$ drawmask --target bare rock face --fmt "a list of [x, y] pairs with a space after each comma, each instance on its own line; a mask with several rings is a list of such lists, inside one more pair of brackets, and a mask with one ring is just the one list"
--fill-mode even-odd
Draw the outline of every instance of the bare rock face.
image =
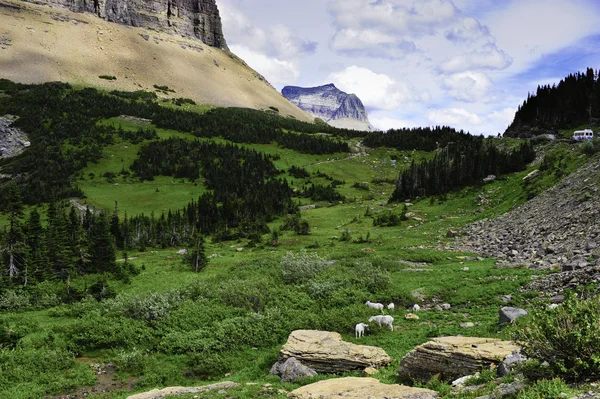
[[453, 380], [467, 375], [471, 375], [482, 370], [501, 364], [505, 358], [519, 351], [519, 347], [508, 341], [501, 341], [497, 339], [466, 337], [440, 337], [428, 342], [416, 348], [405, 356], [401, 361], [398, 373], [401, 377], [426, 382], [432, 377], [438, 374], [445, 380]]
[[15, 119], [8, 117], [0, 117], [0, 159], [11, 157], [17, 155], [28, 147], [30, 146], [27, 135], [19, 129], [11, 127], [12, 123]]
[[90, 12], [108, 21], [130, 26], [150, 28], [160, 31], [190, 37], [196, 37], [209, 46], [220, 48], [226, 50], [228, 49], [223, 33], [220, 15], [215, 0], [37, 0], [38, 3], [64, 7], [76, 12]]
[[284, 361], [293, 356], [304, 365], [320, 373], [333, 373], [337, 374], [355, 370], [363, 370], [368, 367], [380, 368], [389, 364], [393, 361], [382, 348], [358, 345], [343, 341], [340, 333], [309, 330], [298, 330], [291, 333], [287, 342], [280, 351], [279, 362]]
[[284, 87], [282, 91], [283, 96], [299, 107], [313, 116], [321, 119], [334, 127], [366, 131], [371, 131], [375, 130], [369, 121], [366, 109], [361, 101], [356, 95], [345, 93], [332, 84], [322, 86], [307, 88], [288, 86]]
[[302, 387], [289, 393], [287, 398], [304, 399], [333, 399], [342, 397], [346, 399], [386, 399], [390, 398], [399, 399], [435, 399], [439, 397], [435, 391], [426, 389], [409, 387], [401, 385], [392, 385], [384, 384], [373, 378], [348, 377], [322, 381]]

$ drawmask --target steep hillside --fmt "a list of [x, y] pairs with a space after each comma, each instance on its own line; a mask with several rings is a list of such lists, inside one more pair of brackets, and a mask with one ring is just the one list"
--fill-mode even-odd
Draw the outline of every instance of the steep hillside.
[[582, 126], [596, 126], [600, 117], [600, 76], [592, 68], [588, 68], [585, 73], [571, 74], [557, 84], [552, 85], [538, 86], [537, 91], [529, 95], [517, 111], [514, 120], [503, 135], [506, 137], [528, 138], [544, 134], [557, 134], [560, 129], [570, 129]]
[[[570, 271], [597, 265], [600, 254], [598, 242], [600, 235], [600, 228], [597, 221], [600, 214], [600, 200], [597, 195], [600, 190], [600, 164], [596, 156], [592, 161], [577, 169], [558, 184], [521, 206], [492, 221], [483, 221], [473, 225], [467, 230], [467, 238], [458, 241], [467, 243], [467, 249], [498, 259], [505, 266], [525, 266], [537, 269], [560, 269]], [[549, 178], [554, 179], [564, 173], [568, 164], [572, 170], [585, 161], [587, 157], [569, 148], [564, 154], [564, 158], [559, 160], [552, 154], [548, 155], [538, 168], [522, 180], [527, 190]]]
[[[0, 68], [3, 78], [24, 83], [37, 83], [49, 81], [65, 81], [109, 89], [128, 90], [154, 90], [154, 85], [167, 86], [171, 91], [162, 91], [161, 96], [191, 98], [200, 103], [221, 106], [234, 106], [260, 109], [277, 108], [282, 116], [290, 115], [300, 120], [311, 121], [311, 117], [285, 99], [261, 76], [232, 53], [207, 45], [196, 38], [173, 35], [147, 28], [135, 28], [105, 21], [90, 13], [76, 13], [60, 7], [51, 7], [11, 0], [1, 0], [0, 6]], [[101, 79], [102, 74], [108, 77], [114, 76], [116, 80]], [[180, 30], [193, 31], [178, 24]], [[137, 25], [137, 20], [131, 20], [130, 25]]]
[[375, 130], [368, 120], [368, 116], [365, 108], [360, 99], [355, 94], [348, 94], [340, 90], [332, 84], [322, 86], [309, 88], [304, 88], [292, 86], [283, 87], [282, 94], [299, 107], [313, 116], [322, 119], [332, 126], [343, 128], [366, 131], [370, 131]]

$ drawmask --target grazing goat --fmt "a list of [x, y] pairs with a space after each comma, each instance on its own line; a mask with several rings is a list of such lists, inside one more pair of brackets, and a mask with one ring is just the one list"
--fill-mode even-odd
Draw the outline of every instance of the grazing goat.
[[390, 311], [394, 311], [395, 307], [394, 303], [391, 303], [387, 305], [387, 309]]
[[394, 319], [392, 316], [386, 315], [381, 315], [377, 316], [373, 316], [367, 321], [372, 322], [374, 321], [380, 328], [383, 325], [388, 326], [393, 332], [393, 325]]
[[364, 336], [365, 330], [369, 328], [368, 324], [362, 323], [360, 323], [355, 326], [355, 333], [356, 339], [357, 339], [362, 336]]
[[412, 311], [415, 312], [419, 311], [422, 308], [417, 304], [416, 304], [412, 307]]
[[384, 305], [380, 303], [373, 303], [369, 301], [368, 301], [364, 304], [366, 305], [373, 309], [375, 309], [383, 311], [384, 307]]

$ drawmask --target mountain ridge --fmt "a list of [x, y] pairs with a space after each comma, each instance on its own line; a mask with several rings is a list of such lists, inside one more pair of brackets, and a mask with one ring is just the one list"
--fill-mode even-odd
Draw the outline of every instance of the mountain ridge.
[[[171, 90], [156, 92], [160, 97], [173, 98], [186, 97], [202, 104], [225, 107], [239, 107], [266, 110], [272, 107], [278, 108], [280, 116], [288, 116], [311, 123], [314, 119], [287, 100], [260, 75], [232, 52], [205, 44], [195, 36], [175, 35], [170, 31], [160, 31], [150, 27], [133, 27], [129, 25], [108, 22], [89, 12], [73, 12], [65, 6], [34, 3], [14, 0], [1, 0], [0, 6], [0, 69], [4, 78], [21, 83], [34, 84], [52, 81], [58, 81], [110, 90], [134, 91], [139, 90], [155, 92], [155, 86], [167, 86]], [[102, 75], [116, 78], [112, 80], [101, 79]]]
[[307, 88], [296, 86], [285, 86], [282, 90], [282, 95], [299, 107], [313, 116], [322, 119], [330, 125], [341, 128], [347, 128], [357, 130], [372, 131], [376, 129], [370, 124], [366, 110], [360, 98], [354, 94], [349, 94], [338, 89], [332, 82], [325, 85]]

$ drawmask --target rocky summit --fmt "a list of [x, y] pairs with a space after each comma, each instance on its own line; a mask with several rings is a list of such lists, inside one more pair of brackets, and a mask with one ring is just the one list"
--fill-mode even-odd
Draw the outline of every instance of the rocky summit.
[[186, 36], [198, 38], [207, 45], [227, 50], [227, 45], [223, 34], [220, 14], [215, 0], [96, 0], [92, 1], [86, 0], [42, 0], [35, 3], [63, 7], [75, 12], [90, 12], [108, 21], [136, 27], [150, 28], [154, 30]]
[[333, 84], [329, 84], [322, 86], [307, 88], [288, 86], [284, 87], [282, 91], [283, 96], [311, 115], [322, 120], [335, 127], [366, 131], [372, 131], [376, 129], [370, 124], [366, 110], [361, 100], [354, 94], [349, 94], [340, 90]]

